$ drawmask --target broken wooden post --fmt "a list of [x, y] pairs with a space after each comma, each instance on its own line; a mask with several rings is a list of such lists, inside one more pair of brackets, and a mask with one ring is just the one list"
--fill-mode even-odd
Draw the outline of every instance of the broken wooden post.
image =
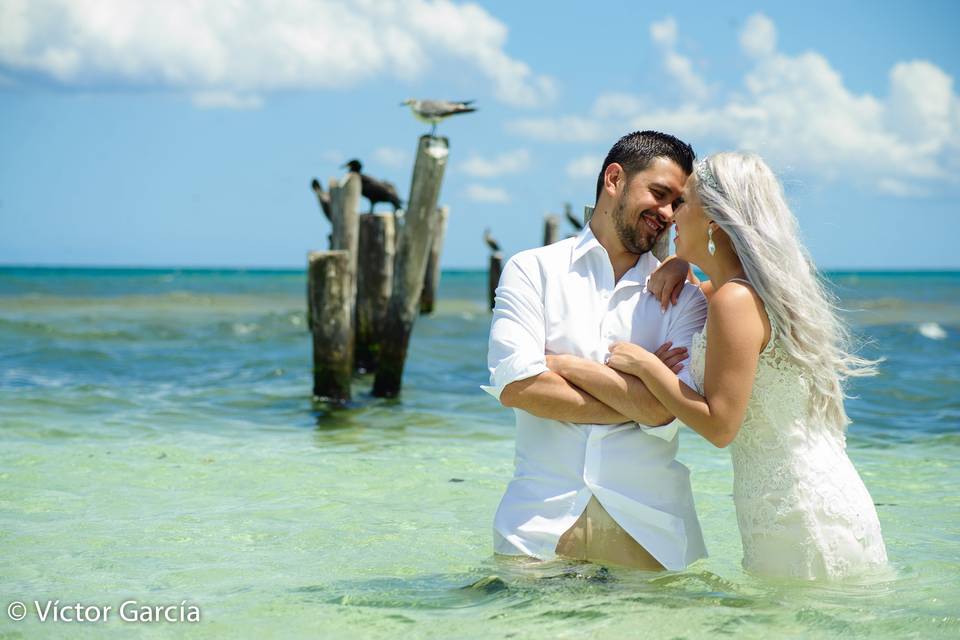
[[570, 225], [578, 232], [582, 230], [584, 226], [584, 222], [573, 215], [572, 203], [566, 202], [564, 204], [564, 215]]
[[[666, 229], [659, 238], [652, 248], [651, 251], [658, 260], [662, 261], [666, 259], [670, 254], [669, 250], [670, 246], [670, 238], [669, 229]], [[589, 224], [595, 208], [591, 206], [584, 206], [584, 225]]]
[[393, 213], [359, 215], [359, 248], [357, 278], [355, 353], [355, 368], [363, 372], [373, 372], [376, 368], [380, 351], [385, 316], [392, 290], [395, 252], [395, 217]]
[[405, 209], [400, 209], [394, 212], [394, 227], [395, 231], [394, 238], [394, 255], [396, 255], [399, 245], [403, 226], [405, 218]]
[[425, 279], [420, 304], [420, 313], [425, 314], [434, 313], [436, 294], [439, 284], [441, 271], [440, 266], [440, 260], [449, 211], [449, 207], [441, 207], [439, 213], [431, 245], [425, 273]]
[[330, 196], [331, 221], [332, 225], [331, 250], [340, 250], [347, 251], [349, 255], [348, 268], [349, 287], [354, 296], [351, 306], [351, 319], [353, 318], [355, 303], [357, 260], [357, 256], [359, 240], [359, 230], [358, 211], [361, 192], [361, 179], [358, 173], [350, 172], [337, 185], [331, 181]]
[[657, 241], [651, 249], [651, 251], [658, 260], [662, 262], [670, 255], [670, 230], [669, 227], [663, 231]]
[[503, 266], [503, 255], [499, 252], [495, 252], [490, 255], [488, 274], [488, 293], [489, 307], [491, 311], [495, 308], [495, 291], [498, 286]]
[[384, 329], [382, 346], [372, 393], [376, 397], [394, 397], [399, 394], [402, 384], [402, 375], [413, 326], [417, 313], [424, 281], [428, 251], [438, 216], [437, 202], [449, 153], [449, 142], [446, 137], [420, 136], [406, 213], [394, 266], [394, 281]]
[[[311, 182], [311, 187], [315, 194], [321, 210], [325, 217], [332, 226], [333, 223], [330, 202], [330, 191], [324, 191], [318, 179], [314, 178]], [[328, 236], [328, 246], [332, 246], [333, 241], [332, 232]], [[330, 187], [336, 186], [338, 183], [335, 179], [331, 179]]]
[[307, 297], [313, 348], [313, 394], [315, 398], [340, 403], [348, 402], [351, 397], [350, 383], [353, 370], [353, 333], [350, 310], [353, 303], [349, 283], [349, 271], [350, 255], [345, 251], [317, 251], [308, 253], [308, 280]]
[[550, 214], [546, 214], [544, 220], [544, 234], [543, 245], [546, 246], [555, 243], [559, 238], [559, 219], [556, 215]]

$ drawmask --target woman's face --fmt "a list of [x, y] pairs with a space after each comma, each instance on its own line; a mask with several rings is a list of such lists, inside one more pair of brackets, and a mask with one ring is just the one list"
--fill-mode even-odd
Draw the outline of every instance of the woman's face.
[[675, 212], [674, 217], [676, 235], [675, 239], [676, 255], [688, 262], [700, 265], [708, 254], [707, 249], [709, 220], [705, 215], [703, 207], [696, 190], [696, 176], [694, 175], [687, 180], [683, 194], [684, 201]]

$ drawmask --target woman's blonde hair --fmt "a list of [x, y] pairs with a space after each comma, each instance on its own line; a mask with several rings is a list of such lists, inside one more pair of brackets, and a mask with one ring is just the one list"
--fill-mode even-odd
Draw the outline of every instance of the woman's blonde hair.
[[696, 166], [693, 179], [706, 216], [716, 222], [731, 240], [748, 278], [764, 303], [785, 351], [806, 373], [810, 381], [810, 409], [814, 416], [841, 430], [850, 422], [844, 408], [844, 384], [848, 377], [874, 375], [876, 361], [867, 360], [850, 353], [850, 333], [838, 315], [834, 296], [829, 292], [800, 239], [798, 224], [787, 204], [781, 184], [766, 163], [758, 155], [736, 152], [725, 152], [709, 156]]

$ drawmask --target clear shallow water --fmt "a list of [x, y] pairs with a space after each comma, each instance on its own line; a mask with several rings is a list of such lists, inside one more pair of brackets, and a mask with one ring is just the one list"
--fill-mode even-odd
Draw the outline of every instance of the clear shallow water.
[[[960, 274], [836, 274], [833, 280], [871, 354], [887, 357], [881, 377], [857, 381], [849, 410], [855, 420], [848, 439], [850, 452], [877, 504], [895, 573], [859, 585], [803, 586], [755, 580], [741, 570], [728, 455], [686, 432], [679, 457], [691, 468], [697, 504], [711, 556], [683, 572], [661, 575], [562, 563], [535, 564], [493, 559], [489, 524], [513, 465], [512, 415], [482, 393], [486, 343], [485, 274], [445, 273], [437, 315], [418, 320], [400, 402], [369, 399], [370, 378], [357, 380], [355, 408], [344, 411], [311, 405], [303, 275], [285, 272], [57, 270], [0, 269], [0, 510], [0, 637], [98, 637], [107, 633], [161, 636], [394, 637], [712, 637], [956, 637], [960, 632], [960, 336]], [[8, 601], [55, 600], [113, 606], [132, 598], [149, 605], [197, 603], [204, 619], [199, 625], [122, 623], [115, 612], [107, 625], [9, 621], [4, 614]]]

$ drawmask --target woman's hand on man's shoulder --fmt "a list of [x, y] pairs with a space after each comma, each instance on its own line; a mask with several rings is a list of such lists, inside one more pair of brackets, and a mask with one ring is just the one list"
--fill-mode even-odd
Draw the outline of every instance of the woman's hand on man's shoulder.
[[685, 284], [691, 274], [689, 263], [675, 256], [670, 256], [650, 275], [647, 285], [647, 291], [660, 302], [661, 309], [665, 311], [669, 304], [676, 305]]

